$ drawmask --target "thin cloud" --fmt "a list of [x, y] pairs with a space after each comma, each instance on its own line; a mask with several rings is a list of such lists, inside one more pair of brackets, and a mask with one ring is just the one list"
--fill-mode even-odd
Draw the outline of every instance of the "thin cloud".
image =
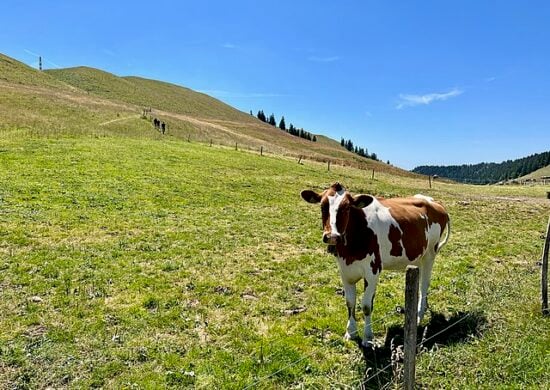
[[436, 101], [444, 101], [457, 96], [461, 95], [463, 91], [457, 88], [445, 93], [433, 93], [421, 95], [404, 94], [400, 94], [399, 97], [400, 101], [396, 107], [398, 109], [402, 109], [406, 107], [412, 107], [420, 105], [428, 105]]
[[38, 57], [41, 55], [36, 53], [35, 53], [27, 49], [23, 48], [24, 51], [28, 54]]
[[[56, 68], [61, 69], [61, 66], [51, 61], [44, 57], [39, 54], [33, 52], [33, 51], [23, 48], [23, 52], [24, 51], [29, 54], [36, 57], [41, 57], [43, 62], [43, 63], [47, 63]], [[32, 63], [31, 66], [38, 68], [39, 66], [39, 61], [36, 61]]]
[[234, 44], [230, 43], [226, 43], [222, 45], [223, 48], [230, 49], [234, 49], [238, 48], [238, 46]]
[[338, 56], [321, 57], [315, 56], [312, 56], [308, 57], [308, 60], [314, 62], [320, 62], [325, 63], [334, 62], [340, 60], [340, 57]]
[[111, 50], [104, 48], [103, 47], [102, 52], [105, 54], [112, 57], [117, 57], [117, 54]]
[[484, 81], [489, 83], [494, 81], [498, 78], [496, 77], [488, 77], [484, 79]]

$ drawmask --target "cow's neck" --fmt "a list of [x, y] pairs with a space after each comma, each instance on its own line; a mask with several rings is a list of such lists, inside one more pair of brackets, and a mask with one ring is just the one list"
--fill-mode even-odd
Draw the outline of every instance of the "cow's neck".
[[370, 254], [378, 254], [378, 246], [375, 233], [369, 228], [364, 212], [360, 209], [352, 207], [350, 213], [347, 227], [343, 233], [345, 239], [338, 243], [336, 246], [337, 255], [345, 260], [347, 264], [350, 264], [357, 260], [361, 260]]

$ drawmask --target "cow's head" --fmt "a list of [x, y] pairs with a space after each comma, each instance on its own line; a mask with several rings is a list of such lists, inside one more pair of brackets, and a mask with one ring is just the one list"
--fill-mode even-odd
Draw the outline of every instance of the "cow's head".
[[359, 195], [354, 197], [339, 183], [333, 183], [331, 187], [320, 193], [310, 190], [305, 190], [301, 192], [302, 199], [310, 203], [321, 203], [321, 208], [322, 224], [323, 230], [322, 241], [330, 246], [341, 244], [346, 245], [346, 232], [350, 216], [350, 212], [351, 208], [363, 208], [372, 202], [373, 198], [368, 195]]

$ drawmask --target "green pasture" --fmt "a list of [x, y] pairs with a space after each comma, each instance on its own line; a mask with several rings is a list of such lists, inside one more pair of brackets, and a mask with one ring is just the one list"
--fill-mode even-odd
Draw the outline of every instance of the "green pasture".
[[[438, 316], [477, 320], [463, 336], [453, 342], [440, 341], [418, 355], [417, 383], [424, 388], [550, 388], [550, 318], [541, 318], [539, 303], [539, 262], [550, 209], [546, 194], [550, 187], [477, 187], [436, 182], [430, 190], [427, 181], [379, 173], [372, 180], [370, 172], [332, 165], [329, 173], [325, 164], [271, 156], [146, 134], [138, 120], [118, 124], [125, 137], [99, 129], [91, 136], [38, 137], [36, 133], [6, 126], [0, 140], [0, 389], [80, 388], [147, 389], [160, 388], [359, 388], [379, 364], [365, 361], [357, 344], [343, 341], [347, 313], [335, 262], [321, 243], [319, 208], [302, 201], [298, 193], [304, 188], [321, 189], [338, 180], [354, 191], [384, 196], [403, 196], [424, 193], [444, 202], [454, 223], [450, 240], [436, 261], [430, 292], [431, 310], [424, 323]], [[388, 329], [401, 325], [404, 318], [394, 310], [403, 303], [404, 275], [383, 273], [378, 290], [373, 317], [376, 340], [383, 344]], [[399, 387], [391, 369], [366, 382], [368, 388]], [[100, 123], [109, 119], [102, 108], [97, 118], [82, 118], [82, 123]], [[123, 126], [137, 127], [142, 137], [131, 137]]]

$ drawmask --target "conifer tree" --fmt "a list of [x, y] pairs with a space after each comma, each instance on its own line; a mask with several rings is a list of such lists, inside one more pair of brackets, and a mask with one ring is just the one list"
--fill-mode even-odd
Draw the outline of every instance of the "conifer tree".
[[282, 116], [282, 117], [279, 124], [279, 128], [282, 130], [286, 131], [286, 126], [284, 116]]
[[263, 122], [266, 122], [266, 117], [263, 111], [264, 110], [259, 110], [257, 116], [257, 118]]

